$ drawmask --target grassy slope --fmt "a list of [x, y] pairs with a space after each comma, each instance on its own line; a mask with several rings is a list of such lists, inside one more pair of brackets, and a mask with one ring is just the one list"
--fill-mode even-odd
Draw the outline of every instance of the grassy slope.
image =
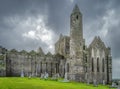
[[66, 83], [54, 81], [48, 80], [41, 80], [38, 78], [30, 78], [32, 79], [24, 78], [12, 78], [14, 77], [10, 78], [2, 78], [4, 77], [0, 78], [0, 89], [109, 89], [109, 88], [108, 86], [104, 86], [100, 85], [97, 87], [93, 87], [93, 85], [88, 85], [81, 83], [72, 83], [74, 82], [70, 83]]

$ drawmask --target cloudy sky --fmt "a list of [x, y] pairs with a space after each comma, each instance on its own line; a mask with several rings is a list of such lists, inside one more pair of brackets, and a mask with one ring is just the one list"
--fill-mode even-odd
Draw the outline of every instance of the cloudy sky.
[[92, 40], [93, 40], [94, 36], [100, 36], [107, 46], [110, 46], [112, 50], [113, 64], [113, 78], [120, 78], [120, 69], [119, 71], [120, 65], [120, 14], [120, 0], [0, 0], [0, 45], [8, 49], [12, 49], [14, 48], [18, 50], [20, 50], [24, 49], [28, 51], [33, 50], [37, 50], [38, 47], [42, 47], [42, 48], [46, 54], [50, 50], [53, 54], [54, 52], [54, 44], [58, 39], [61, 32], [65, 35], [69, 35], [70, 27], [70, 15], [75, 4], [77, 3], [83, 15], [83, 29], [84, 37], [86, 40], [86, 44], [89, 45]]

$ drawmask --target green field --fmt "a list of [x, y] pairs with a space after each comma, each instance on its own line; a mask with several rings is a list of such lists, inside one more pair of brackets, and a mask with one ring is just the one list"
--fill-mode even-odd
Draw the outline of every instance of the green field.
[[37, 78], [33, 78], [29, 79], [28, 78], [12, 77], [9, 78], [5, 77], [6, 78], [2, 77], [0, 79], [0, 89], [109, 89], [109, 86], [98, 85], [98, 87], [94, 87], [92, 84], [88, 85], [83, 83], [77, 83], [73, 82], [65, 83], [58, 81], [49, 80], [45, 80]]

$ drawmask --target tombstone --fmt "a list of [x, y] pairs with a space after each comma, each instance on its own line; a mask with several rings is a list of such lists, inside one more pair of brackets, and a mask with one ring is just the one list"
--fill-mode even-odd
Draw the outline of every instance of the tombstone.
[[45, 71], [44, 78], [45, 79], [47, 79], [49, 76], [50, 75], [46, 72]]
[[120, 81], [118, 81], [118, 88], [116, 89], [120, 89]]
[[105, 85], [105, 80], [103, 80], [103, 85]]
[[115, 85], [113, 81], [111, 87], [114, 87]]
[[31, 74], [30, 73], [28, 78], [30, 79], [31, 78]]
[[51, 79], [54, 80], [58, 79], [57, 78], [56, 74], [54, 74]]
[[114, 87], [114, 83], [113, 81], [111, 87]]
[[96, 79], [93, 80], [93, 84], [96, 88], [98, 86], [97, 83]]
[[116, 83], [114, 82], [113, 81], [111, 87], [114, 88], [116, 88]]
[[24, 77], [24, 73], [22, 69], [21, 72], [21, 77]]
[[67, 73], [66, 71], [65, 76], [63, 82], [69, 82], [67, 74]]
[[85, 78], [87, 85], [89, 85], [89, 81], [88, 74], [88, 73], [85, 74]]
[[37, 71], [35, 75], [37, 77], [38, 76]]
[[63, 79], [67, 80], [67, 73], [65, 73], [65, 78]]
[[60, 77], [59, 73], [57, 73], [56, 76], [58, 79]]
[[31, 76], [34, 77], [34, 73], [32, 72]]
[[39, 78], [43, 79], [44, 78], [44, 74], [42, 73], [41, 72], [41, 77]]
[[46, 75], [47, 79], [49, 76], [49, 74], [47, 72]]
[[87, 81], [87, 85], [91, 84], [90, 83], [88, 78]]

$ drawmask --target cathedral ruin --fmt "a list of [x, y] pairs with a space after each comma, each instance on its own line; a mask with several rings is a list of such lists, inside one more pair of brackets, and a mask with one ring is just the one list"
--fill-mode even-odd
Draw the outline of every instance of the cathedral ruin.
[[49, 75], [51, 77], [57, 74], [59, 74], [60, 77], [65, 77], [65, 72], [67, 75], [67, 79], [71, 81], [83, 82], [87, 82], [88, 80], [91, 84], [95, 79], [98, 83], [102, 83], [103, 79], [106, 83], [111, 83], [112, 79], [112, 60], [111, 51], [110, 47], [106, 47], [106, 46], [99, 36], [94, 37], [93, 41], [91, 43], [87, 48], [87, 45], [85, 44], [85, 40], [83, 37], [83, 31], [82, 18], [82, 14], [79, 9], [77, 5], [76, 4], [70, 16], [70, 36], [65, 36], [61, 34], [58, 40], [55, 44], [55, 53], [53, 56], [49, 51], [46, 55], [42, 50], [42, 48], [39, 48], [37, 52], [34, 51], [28, 52], [24, 50], [23, 50], [19, 52], [18, 51], [14, 49], [12, 50], [8, 50], [2, 47], [0, 47], [0, 76], [20, 76], [22, 71], [24, 74], [24, 76], [29, 76], [29, 75], [33, 76], [37, 76], [40, 77], [42, 73], [43, 73], [47, 72]]

